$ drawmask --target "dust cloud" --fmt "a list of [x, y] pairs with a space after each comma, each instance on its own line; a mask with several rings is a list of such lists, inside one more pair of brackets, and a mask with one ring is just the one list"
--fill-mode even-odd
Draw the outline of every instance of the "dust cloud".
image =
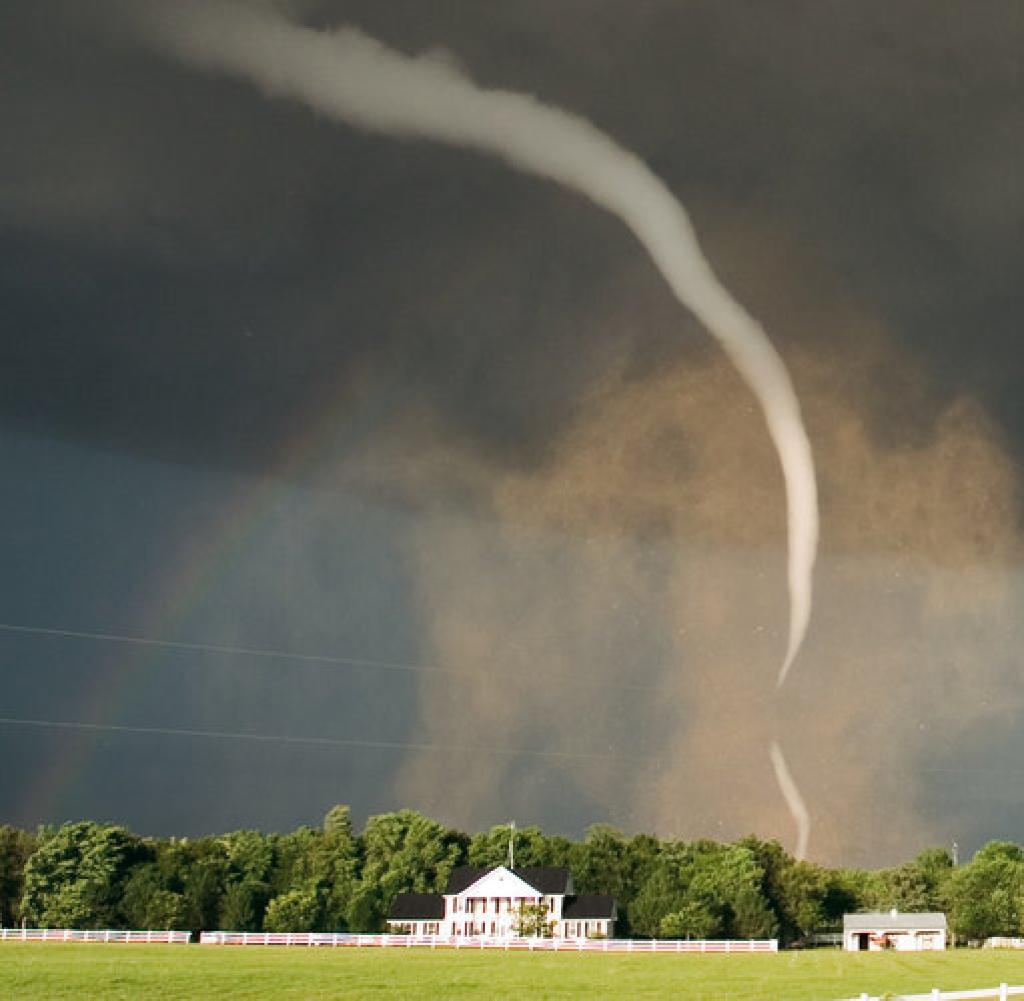
[[[407, 797], [463, 823], [513, 814], [523, 822], [556, 816], [567, 797], [587, 805], [592, 817], [674, 837], [771, 835], [794, 847], [793, 823], [773, 777], [767, 747], [778, 739], [815, 824], [809, 856], [843, 865], [902, 856], [971, 828], [971, 801], [951, 795], [935, 810], [935, 779], [957, 739], [1020, 707], [1014, 651], [1023, 637], [1015, 619], [1022, 592], [1016, 474], [997, 428], [973, 401], [933, 393], [920, 365], [854, 311], [831, 304], [827, 316], [846, 325], [845, 349], [819, 359], [807, 347], [789, 356], [820, 459], [823, 531], [820, 616], [809, 633], [805, 659], [778, 693], [774, 669], [785, 640], [783, 484], [754, 405], [736, 407], [743, 388], [727, 364], [710, 356], [638, 372], [626, 359], [597, 383], [540, 468], [500, 470], [448, 445], [399, 435], [420, 473], [433, 465], [483, 499], [473, 513], [455, 517], [447, 506], [425, 521], [415, 545], [420, 614], [437, 660], [467, 675], [452, 689], [423, 684], [420, 722], [431, 739], [465, 748], [450, 756], [417, 757], [407, 763], [400, 786]], [[542, 753], [492, 755], [468, 749], [490, 747]]]

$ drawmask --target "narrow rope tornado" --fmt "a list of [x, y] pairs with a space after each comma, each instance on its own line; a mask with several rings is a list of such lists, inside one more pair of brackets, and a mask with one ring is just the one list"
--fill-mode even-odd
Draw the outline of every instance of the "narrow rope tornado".
[[788, 644], [776, 684], [781, 687], [802, 644], [809, 621], [818, 530], [817, 492], [813, 459], [789, 373], [761, 326], [721, 285], [701, 251], [687, 213], [665, 184], [638, 158], [582, 118], [520, 93], [482, 89], [437, 56], [410, 58], [351, 28], [322, 32], [295, 24], [270, 5], [209, 0], [181, 0], [157, 5], [135, 2], [125, 5], [128, 16], [140, 16], [147, 39], [193, 65], [247, 79], [271, 96], [292, 98], [351, 126], [394, 136], [423, 138], [495, 155], [520, 170], [549, 179], [583, 195], [621, 219], [643, 245], [680, 302], [691, 310], [722, 346], [759, 401], [783, 471], [787, 503], [789, 619]]

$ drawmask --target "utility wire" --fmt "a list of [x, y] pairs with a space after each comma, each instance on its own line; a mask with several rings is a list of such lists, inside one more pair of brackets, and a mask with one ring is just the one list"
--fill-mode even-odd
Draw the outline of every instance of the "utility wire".
[[195, 652], [206, 652], [238, 656], [247, 656], [315, 663], [409, 672], [458, 673], [446, 669], [423, 665], [336, 656], [299, 653], [273, 649], [252, 648], [170, 640], [141, 636], [0, 623], [0, 631], [25, 634], [139, 645]]
[[316, 737], [163, 727], [153, 727], [58, 720], [0, 717], [0, 725], [97, 732], [225, 740], [233, 740], [331, 747], [362, 748], [384, 750], [411, 750], [438, 753], [468, 753], [515, 757], [521, 756], [578, 760], [649, 762], [650, 759], [628, 754], [588, 752], [567, 752], [522, 748], [502, 748], [468, 745], [456, 745], [393, 741], [381, 741], [346, 738]]
[[[253, 657], [360, 669], [447, 676], [479, 681], [495, 679], [470, 672], [436, 666], [340, 656], [311, 654], [281, 650], [169, 640], [143, 636], [23, 625], [0, 622], [0, 632], [145, 646], [165, 649], [243, 657]], [[557, 678], [549, 674], [519, 674], [502, 676], [501, 683], [506, 684], [510, 677], [524, 683], [547, 682], [578, 685], [578, 678]], [[670, 693], [664, 687], [623, 682], [590, 682], [591, 687]]]

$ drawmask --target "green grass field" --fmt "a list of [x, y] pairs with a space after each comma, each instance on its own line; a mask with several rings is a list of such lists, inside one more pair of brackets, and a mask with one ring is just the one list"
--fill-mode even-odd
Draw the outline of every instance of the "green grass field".
[[270, 999], [598, 998], [675, 997], [709, 999], [836, 999], [867, 991], [873, 994], [993, 986], [1001, 982], [1024, 984], [1024, 954], [985, 952], [902, 955], [891, 953], [863, 955], [826, 951], [743, 956], [629, 956], [481, 953], [415, 950], [191, 947], [83, 944], [3, 943], [0, 947], [0, 998], [37, 999], [101, 998], [164, 1001], [183, 999]]

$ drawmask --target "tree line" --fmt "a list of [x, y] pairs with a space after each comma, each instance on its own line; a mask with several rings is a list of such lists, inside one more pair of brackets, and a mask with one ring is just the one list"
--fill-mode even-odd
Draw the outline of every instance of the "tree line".
[[[509, 830], [504, 825], [470, 836], [409, 809], [370, 817], [361, 833], [354, 831], [347, 806], [329, 810], [320, 829], [302, 827], [285, 835], [247, 830], [195, 838], [146, 838], [121, 827], [84, 821], [28, 832], [9, 826], [0, 826], [0, 916], [3, 926], [269, 931], [382, 931], [389, 906], [398, 892], [443, 892], [453, 867], [464, 864], [487, 867], [506, 862]], [[799, 944], [818, 932], [839, 930], [843, 913], [862, 910], [944, 911], [954, 932], [962, 940], [1024, 935], [1024, 848], [1009, 842], [990, 842], [968, 864], [955, 867], [947, 850], [933, 848], [898, 866], [876, 870], [832, 869], [792, 858], [777, 842], [748, 837], [732, 842], [660, 840], [647, 834], [628, 835], [604, 824], [591, 827], [581, 841], [546, 835], [534, 826], [516, 831], [516, 865], [564, 866], [572, 871], [576, 892], [613, 894], [619, 906], [617, 935], [677, 938], [779, 938], [784, 945]]]

